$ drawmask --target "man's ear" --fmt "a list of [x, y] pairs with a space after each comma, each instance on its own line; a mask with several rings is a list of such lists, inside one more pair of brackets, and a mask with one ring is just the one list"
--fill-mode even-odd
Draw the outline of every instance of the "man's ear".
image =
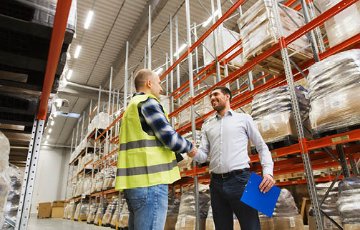
[[152, 84], [151, 80], [149, 78], [146, 82], [146, 86], [149, 88], [151, 88]]
[[225, 95], [228, 100], [230, 100], [230, 95], [226, 94]]

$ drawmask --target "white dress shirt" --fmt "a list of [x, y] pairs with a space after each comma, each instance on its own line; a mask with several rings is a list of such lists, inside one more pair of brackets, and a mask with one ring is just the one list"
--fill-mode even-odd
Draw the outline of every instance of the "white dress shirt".
[[254, 144], [259, 154], [263, 172], [263, 175], [268, 174], [273, 175], [273, 166], [274, 164], [269, 150], [258, 130], [251, 116], [247, 114], [234, 112], [233, 110], [230, 110], [222, 117], [218, 114], [203, 124], [201, 136], [201, 142], [194, 160], [200, 163], [204, 163], [209, 156], [210, 160], [209, 171], [215, 173], [226, 173], [235, 170], [249, 168], [250, 159], [248, 155], [248, 146], [249, 140]]

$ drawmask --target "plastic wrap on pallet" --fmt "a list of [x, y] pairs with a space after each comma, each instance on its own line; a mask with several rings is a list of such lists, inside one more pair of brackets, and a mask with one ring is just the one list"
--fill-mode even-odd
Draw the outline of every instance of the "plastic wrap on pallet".
[[94, 220], [94, 225], [100, 225], [105, 211], [107, 206], [108, 205], [104, 202], [105, 203], [100, 203], [97, 210]]
[[87, 203], [82, 203], [80, 209], [79, 213], [78, 220], [83, 221], [87, 220], [87, 216], [89, 212], [89, 204]]
[[112, 167], [105, 168], [104, 171], [104, 181], [102, 186], [102, 190], [106, 190], [112, 188], [113, 186], [114, 181], [116, 176], [116, 167], [114, 166], [110, 166]]
[[9, 165], [9, 162], [10, 145], [9, 141], [5, 135], [0, 131], [0, 147], [1, 151], [0, 158], [0, 206], [0, 227], [2, 227], [4, 223], [4, 208], [6, 204], [7, 196], [10, 189], [10, 179], [7, 173]]
[[173, 230], [175, 227], [177, 221], [179, 210], [180, 204], [180, 200], [176, 198], [172, 197], [172, 198], [169, 197], [168, 203], [168, 207], [166, 220], [164, 230]]
[[358, 176], [354, 177], [346, 178], [339, 183], [339, 198], [337, 203], [338, 205], [338, 209], [342, 218], [343, 223], [348, 224], [359, 224], [360, 222], [360, 177]]
[[[264, 140], [268, 143], [280, 141], [289, 136], [297, 138], [296, 125], [293, 115], [291, 99], [290, 93], [287, 86], [281, 86], [262, 93], [257, 94], [252, 101], [252, 110], [251, 114]], [[306, 89], [301, 86], [295, 86], [295, 92], [299, 103], [300, 113], [305, 125], [308, 117], [309, 106], [308, 93]]]
[[[11, 4], [5, 2], [5, 4], [9, 4], [9, 7], [13, 7], [13, 8], [17, 7], [17, 13], [15, 16], [11, 13], [15, 10], [14, 9], [7, 11], [9, 12], [4, 13], [9, 16], [18, 18], [23, 20], [30, 21], [42, 24], [49, 26], [53, 26], [56, 9], [57, 0], [12, 0], [13, 3]], [[67, 29], [73, 30], [75, 33], [76, 26], [77, 14], [76, 16], [77, 8], [77, 1], [73, 0], [69, 13], [67, 24]]]
[[102, 189], [104, 181], [104, 173], [101, 171], [96, 174], [94, 180], [95, 178], [95, 184], [93, 180], [93, 182], [95, 185], [95, 190], [96, 192], [100, 192]]
[[316, 63], [309, 68], [309, 76], [308, 74], [310, 103], [311, 109], [309, 115], [312, 129], [319, 132], [342, 128], [349, 126], [360, 124], [360, 101], [354, 95], [360, 95], [360, 49], [354, 49], [336, 54]]
[[[175, 227], [176, 230], [190, 229], [194, 229], [195, 225], [196, 216], [195, 211], [195, 201], [194, 188], [190, 186], [187, 191], [183, 192], [181, 196], [180, 206], [179, 209], [179, 213]], [[199, 201], [200, 219], [206, 219], [208, 213], [208, 209], [210, 204], [209, 185], [205, 185], [199, 184]]]
[[9, 179], [9, 191], [7, 197], [6, 204], [4, 210], [4, 214], [5, 222], [2, 228], [0, 229], [12, 229], [16, 222], [17, 213], [19, 205], [21, 189], [21, 184], [23, 180], [23, 171], [18, 168], [17, 166], [11, 165], [10, 166], [7, 170], [7, 174]]
[[[259, 0], [248, 9], [238, 20], [238, 24], [240, 31], [240, 37], [242, 41], [243, 51], [243, 55], [246, 60], [248, 60], [255, 56], [267, 48], [277, 43], [280, 36], [280, 29], [285, 37], [295, 32], [297, 28], [303, 26], [305, 21], [303, 15], [295, 10], [294, 10], [279, 3], [279, 11], [280, 23], [282, 28], [278, 28], [276, 25], [274, 4], [278, 2], [274, 0]], [[292, 43], [287, 47], [298, 51], [306, 56], [309, 56], [309, 50], [303, 48], [308, 46], [308, 42], [305, 36], [303, 36]]]
[[93, 224], [94, 222], [94, 221], [98, 207], [98, 203], [93, 203], [90, 205], [89, 212], [87, 218], [87, 223], [89, 224]]
[[[322, 211], [326, 213], [328, 215], [332, 217], [338, 217], [339, 215], [338, 209], [337, 209], [338, 193], [338, 182], [336, 182], [333, 187], [329, 192], [322, 205]], [[318, 197], [320, 200], [323, 199], [324, 196], [331, 184], [331, 182], [327, 182], [329, 183], [321, 183], [316, 185], [316, 188], [318, 193]]]
[[276, 204], [275, 210], [273, 216], [276, 217], [282, 217], [297, 216], [299, 213], [298, 209], [296, 205], [293, 197], [289, 190], [285, 189], [281, 189], [281, 191], [278, 200]]
[[102, 226], [106, 226], [104, 227], [110, 226], [111, 219], [114, 213], [117, 206], [118, 201], [117, 199], [113, 199], [113, 200], [108, 206], [102, 219]]
[[119, 225], [120, 217], [120, 213], [124, 204], [125, 203], [126, 203], [125, 199], [121, 199], [121, 200], [117, 202], [115, 211], [111, 219], [111, 220], [110, 224], [111, 228], [115, 228], [116, 229]]
[[76, 220], [76, 222], [79, 218], [80, 211], [81, 205], [81, 203], [78, 203], [76, 206], [76, 207], [74, 215], [74, 220]]
[[119, 223], [119, 227], [123, 228], [128, 227], [129, 213], [128, 206], [124, 199], [122, 202], [123, 203], [120, 214]]
[[95, 129], [106, 129], [112, 121], [112, 120], [111, 116], [107, 113], [103, 112], [101, 112], [95, 116], [92, 120], [88, 126], [88, 132], [92, 132]]
[[[203, 50], [204, 64], [207, 65], [212, 62], [215, 58], [214, 35], [216, 36], [217, 39], [216, 54], [219, 55], [226, 51], [228, 49], [240, 39], [240, 35], [236, 32], [228, 29], [222, 26], [220, 26], [213, 32], [214, 34], [210, 34], [204, 41], [203, 46], [204, 44]], [[240, 67], [243, 65], [241, 54], [237, 56], [228, 63], [232, 65]], [[225, 58], [228, 58], [235, 53], [238, 49], [239, 48], [235, 49], [225, 56]]]
[[83, 187], [82, 194], [84, 194], [89, 195], [91, 192], [91, 186], [92, 180], [91, 176], [86, 176], [84, 179], [83, 183]]
[[[356, 2], [356, 3], [329, 19], [324, 23], [326, 32], [330, 47], [332, 47], [360, 33], [360, 23], [353, 23], [360, 21], [360, 2]], [[316, 0], [315, 2], [319, 7], [321, 12], [324, 12], [340, 2], [342, 0]]]
[[67, 204], [64, 210], [64, 218], [67, 219], [71, 219], [73, 218], [75, 213], [76, 205], [72, 200], [69, 204]]

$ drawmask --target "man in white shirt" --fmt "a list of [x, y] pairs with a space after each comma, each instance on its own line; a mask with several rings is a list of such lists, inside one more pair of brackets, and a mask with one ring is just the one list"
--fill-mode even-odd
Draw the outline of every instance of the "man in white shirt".
[[247, 114], [234, 112], [230, 107], [231, 97], [231, 91], [225, 87], [217, 87], [210, 93], [210, 98], [213, 109], [217, 111], [216, 115], [203, 124], [200, 146], [197, 151], [187, 154], [196, 161], [203, 164], [209, 156], [210, 160], [209, 168], [211, 175], [210, 191], [211, 193], [211, 203], [216, 230], [226, 230], [233, 229], [233, 212], [239, 220], [242, 230], [260, 230], [260, 224], [257, 210], [254, 209], [240, 201], [241, 197], [250, 175], [249, 165], [250, 159], [248, 155], [248, 141], [250, 140], [255, 146], [259, 154], [263, 172], [263, 180], [259, 187], [260, 191], [265, 193], [273, 186], [275, 182], [273, 178], [273, 163], [270, 151], [261, 136], [251, 116]]

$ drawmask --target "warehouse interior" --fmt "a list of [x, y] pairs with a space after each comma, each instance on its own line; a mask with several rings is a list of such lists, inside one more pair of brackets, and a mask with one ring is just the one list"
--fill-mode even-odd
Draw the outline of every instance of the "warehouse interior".
[[[148, 68], [159, 74], [164, 92], [160, 102], [169, 114], [170, 123], [178, 133], [199, 145], [202, 125], [215, 114], [208, 96], [215, 86], [227, 86], [234, 95], [230, 105], [234, 111], [251, 115], [270, 151], [274, 162], [274, 178], [281, 191], [272, 218], [259, 213], [261, 229], [360, 229], [360, 99], [360, 1], [356, 0], [157, 0], [64, 0], [60, 1], [4, 0], [0, 2], [0, 144], [1, 148], [0, 175], [1, 210], [0, 225], [3, 229], [82, 229], [127, 229], [129, 212], [123, 193], [115, 190], [115, 183], [119, 145], [119, 131], [124, 110], [135, 92], [134, 77], [139, 69]], [[210, 202], [210, 181], [209, 162], [199, 165], [184, 153], [184, 160], [178, 163], [181, 179], [169, 185], [169, 201], [165, 229], [215, 229]], [[248, 143], [251, 171], [262, 174], [260, 160], [254, 144]], [[240, 229], [238, 221], [234, 216], [234, 229]]]

